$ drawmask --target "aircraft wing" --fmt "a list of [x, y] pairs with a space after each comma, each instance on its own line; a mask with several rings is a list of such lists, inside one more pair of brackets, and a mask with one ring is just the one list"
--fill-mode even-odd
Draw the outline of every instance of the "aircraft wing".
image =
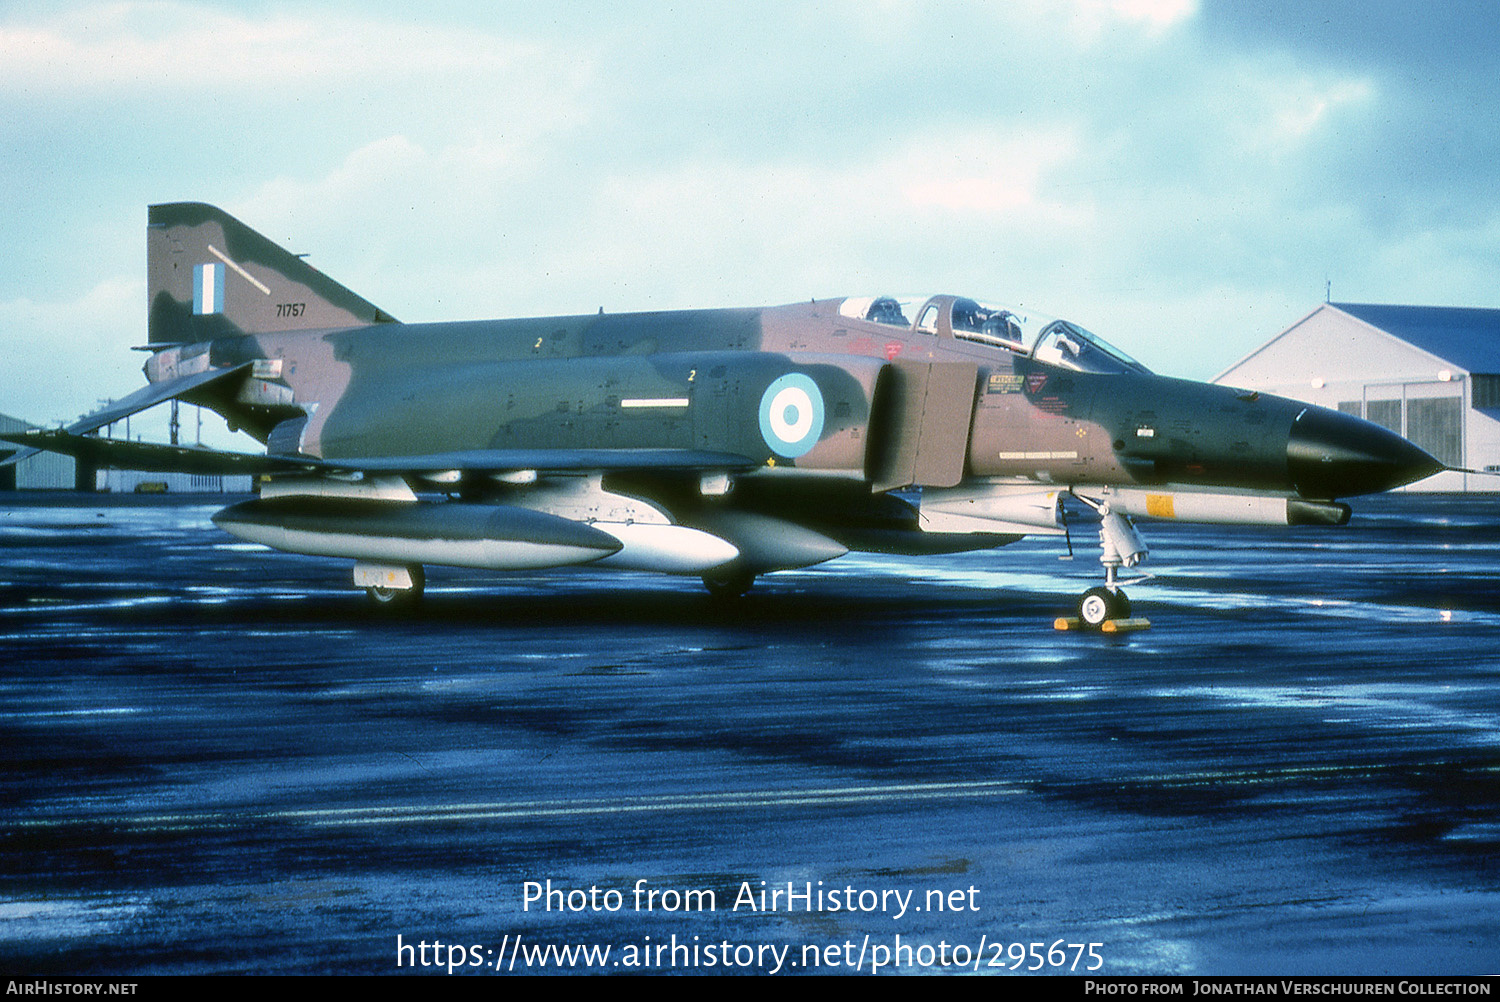
[[500, 472], [522, 470], [547, 472], [674, 470], [748, 470], [757, 467], [756, 461], [740, 454], [706, 450], [678, 449], [628, 449], [577, 448], [573, 449], [524, 449], [472, 450], [409, 456], [318, 460], [323, 467], [332, 470], [353, 470], [372, 473], [427, 473], [454, 470], [469, 472]]
[[98, 466], [157, 472], [180, 472], [202, 474], [257, 474], [293, 472], [350, 472], [400, 474], [426, 474], [450, 471], [484, 473], [529, 470], [544, 472], [675, 470], [747, 470], [757, 465], [753, 460], [740, 454], [690, 449], [526, 449], [472, 450], [409, 456], [327, 459], [304, 456], [244, 453], [200, 447], [97, 438], [68, 429], [38, 429], [0, 435], [0, 439], [26, 447], [7, 463], [45, 450], [65, 454]]
[[11, 463], [43, 451], [55, 452], [74, 457], [97, 467], [109, 467], [151, 472], [177, 472], [197, 474], [252, 474], [316, 470], [322, 465], [316, 462], [300, 462], [283, 457], [235, 452], [194, 446], [159, 444], [93, 437], [60, 429], [36, 429], [0, 435], [0, 439], [26, 447], [5, 462]]

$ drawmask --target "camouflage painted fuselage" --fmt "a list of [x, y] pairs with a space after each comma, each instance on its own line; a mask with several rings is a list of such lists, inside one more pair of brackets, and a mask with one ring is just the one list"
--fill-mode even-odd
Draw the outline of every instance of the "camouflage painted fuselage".
[[[839, 299], [761, 309], [695, 311], [429, 324], [384, 323], [351, 328], [229, 336], [203, 346], [213, 367], [262, 362], [230, 396], [222, 390], [203, 399], [281, 454], [340, 459], [506, 449], [695, 449], [740, 454], [769, 469], [786, 468], [865, 481], [878, 490], [913, 485], [951, 487], [965, 478], [1017, 478], [1062, 485], [1180, 485], [1283, 491], [1319, 499], [1383, 488], [1364, 473], [1341, 485], [1291, 450], [1293, 425], [1310, 407], [1282, 398], [1136, 372], [1095, 373], [1060, 368], [999, 347], [964, 341], [947, 332], [915, 333], [839, 315]], [[817, 385], [824, 411], [816, 444], [793, 456], [764, 428], [762, 406], [768, 386], [789, 373], [803, 373]], [[1374, 438], [1345, 416], [1324, 412], [1322, 420]]]
[[[105, 452], [133, 462], [255, 469], [275, 475], [263, 499], [222, 512], [217, 521], [234, 533], [295, 551], [354, 557], [357, 579], [384, 580], [430, 560], [496, 568], [594, 561], [715, 576], [729, 568], [741, 576], [818, 562], [853, 548], [929, 552], [999, 545], [1032, 531], [1062, 532], [1061, 498], [1068, 494], [1101, 513], [1279, 524], [1342, 521], [1349, 512], [1333, 498], [1385, 489], [1432, 472], [1436, 462], [1398, 436], [1349, 416], [1272, 396], [1157, 376], [1082, 328], [957, 297], [832, 299], [753, 309], [701, 310], [405, 325], [213, 206], [183, 203], [152, 207], [148, 232], [150, 387], [50, 438], [43, 447]], [[203, 404], [266, 444], [265, 457], [205, 456], [198, 450], [103, 445], [84, 436], [107, 421], [169, 398]], [[922, 488], [921, 510], [892, 491]], [[439, 491], [447, 503], [418, 499]]]
[[[68, 426], [8, 436], [28, 448], [5, 462], [48, 448], [103, 466], [260, 474], [261, 497], [225, 508], [214, 521], [235, 536], [289, 551], [354, 559], [354, 581], [378, 599], [421, 593], [424, 563], [508, 570], [584, 563], [702, 576], [709, 589], [737, 594], [760, 572], [813, 565], [855, 549], [927, 554], [1001, 545], [1029, 533], [1067, 533], [1064, 500], [1097, 513], [1106, 584], [1080, 599], [1080, 619], [1095, 626], [1130, 612], [1114, 574], [1146, 556], [1131, 517], [1273, 525], [1344, 522], [1350, 509], [1334, 499], [1392, 488], [1435, 472], [1441, 464], [1396, 434], [1348, 415], [1273, 396], [1158, 376], [1080, 326], [955, 296], [840, 298], [754, 309], [704, 310], [405, 325], [212, 205], [153, 205], [148, 226], [148, 386]], [[170, 399], [208, 406], [267, 445], [264, 455], [96, 438], [95, 430]]]

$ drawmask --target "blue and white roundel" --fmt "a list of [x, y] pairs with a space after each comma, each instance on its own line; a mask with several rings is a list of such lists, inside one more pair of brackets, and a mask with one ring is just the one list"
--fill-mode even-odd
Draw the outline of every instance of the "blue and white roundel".
[[763, 394], [759, 407], [759, 424], [764, 441], [778, 456], [796, 458], [810, 451], [818, 442], [823, 430], [825, 414], [823, 398], [817, 384], [808, 376], [798, 373], [789, 373], [773, 381]]

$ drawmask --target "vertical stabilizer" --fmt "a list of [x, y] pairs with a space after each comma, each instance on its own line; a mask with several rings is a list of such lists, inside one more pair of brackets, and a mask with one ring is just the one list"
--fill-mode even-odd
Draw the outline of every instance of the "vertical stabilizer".
[[148, 224], [148, 278], [149, 300], [148, 341], [152, 344], [194, 343], [234, 334], [345, 327], [395, 321], [390, 315], [216, 207], [200, 203], [174, 203], [150, 206]]

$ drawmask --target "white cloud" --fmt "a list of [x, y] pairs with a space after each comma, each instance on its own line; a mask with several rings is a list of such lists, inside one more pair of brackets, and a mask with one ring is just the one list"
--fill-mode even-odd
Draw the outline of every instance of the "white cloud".
[[576, 254], [581, 266], [609, 276], [609, 285], [647, 287], [653, 295], [684, 305], [781, 301], [807, 295], [832, 295], [879, 291], [859, 284], [872, 281], [899, 290], [931, 284], [934, 289], [968, 281], [993, 281], [1001, 262], [1028, 253], [1030, 233], [1057, 228], [1073, 229], [1087, 222], [1076, 206], [1041, 197], [1037, 189], [1048, 171], [1076, 156], [1075, 142], [1067, 133], [974, 131], [950, 135], [942, 150], [919, 138], [871, 159], [824, 166], [794, 158], [746, 163], [717, 157], [609, 178], [582, 224], [588, 235]]
[[261, 16], [235, 13], [204, 5], [169, 2], [125, 2], [86, 5], [55, 17], [0, 26], [0, 88], [77, 93], [99, 89], [192, 90], [218, 93], [250, 87], [302, 90], [357, 81], [388, 87], [393, 79], [483, 77], [545, 62], [547, 56], [535, 45], [498, 36], [420, 24], [352, 18], [320, 12], [315, 16], [298, 16], [273, 10]]
[[433, 320], [485, 316], [487, 308], [503, 308], [503, 294], [513, 285], [495, 281], [494, 271], [521, 254], [535, 259], [538, 240], [553, 231], [560, 195], [545, 155], [546, 138], [513, 139], [502, 136], [474, 136], [432, 149], [403, 135], [393, 135], [358, 148], [327, 173], [309, 177], [281, 175], [270, 178], [246, 198], [228, 207], [249, 225], [281, 243], [295, 242], [297, 252], [310, 252], [316, 265], [402, 319]]
[[1378, 96], [1375, 83], [1367, 78], [1335, 76], [1326, 72], [1315, 74], [1291, 68], [1270, 71], [1264, 66], [1249, 66], [1238, 77], [1235, 123], [1243, 148], [1281, 153], [1292, 152], [1329, 141], [1327, 130], [1336, 126], [1339, 113], [1356, 112], [1370, 105]]
[[[1119, 27], [1140, 27], [1152, 36], [1192, 20], [1198, 12], [1198, 0], [1012, 0], [1006, 4], [981, 1], [976, 3], [946, 5], [951, 9], [966, 7], [980, 11], [993, 20], [1020, 27], [1043, 24], [1049, 32], [1066, 25], [1081, 38], [1096, 40], [1101, 33]], [[923, 21], [933, 21], [933, 5], [927, 0], [862, 0], [850, 6], [861, 14], [853, 21], [869, 35], [910, 30]]]
[[1094, 0], [1077, 0], [1081, 5], [1104, 6], [1117, 16], [1125, 20], [1144, 24], [1154, 30], [1160, 31], [1186, 21], [1197, 12], [1197, 0]]
[[1039, 208], [1038, 183], [1053, 168], [1074, 161], [1080, 153], [1077, 137], [1069, 129], [1040, 132], [1002, 132], [974, 130], [966, 133], [945, 133], [940, 142], [926, 141], [877, 173], [893, 173], [905, 198], [914, 207], [998, 215]]
[[[0, 18], [0, 93], [25, 123], [56, 121], [27, 109], [68, 103], [80, 110], [79, 150], [97, 121], [135, 130], [87, 185], [50, 179], [52, 190], [114, 199], [116, 217], [145, 187], [166, 197], [212, 199], [405, 320], [768, 302], [814, 295], [935, 289], [1025, 300], [1075, 317], [1145, 357], [1164, 339], [1184, 338], [1173, 360], [1196, 359], [1210, 327], [1217, 346], [1195, 375], [1301, 314], [1286, 302], [1319, 299], [1324, 275], [1366, 288], [1363, 298], [1448, 300], [1493, 286], [1494, 228], [1412, 223], [1438, 195], [1401, 179], [1411, 165], [1375, 157], [1396, 87], [1356, 60], [1304, 62], [1275, 45], [1217, 49], [1189, 0], [1034, 0], [1013, 4], [923, 4], [885, 0], [875, 12], [849, 3], [788, 7], [783, 21], [701, 7], [636, 32], [639, 11], [541, 14], [506, 7], [491, 23], [432, 25], [421, 12], [363, 16], [364, 8], [264, 7], [265, 16], [181, 3], [88, 5], [66, 15]], [[136, 258], [91, 264], [99, 272], [48, 281], [49, 290], [140, 267]], [[1374, 219], [1371, 176], [1402, 209], [1396, 222]], [[68, 178], [70, 163], [35, 151], [36, 176]], [[17, 202], [6, 224], [43, 217], [45, 210]], [[28, 260], [64, 260], [60, 239], [42, 230], [51, 247]], [[139, 330], [144, 307], [135, 302], [115, 322]], [[1468, 219], [1495, 219], [1487, 205], [1464, 206]], [[183, 141], [184, 120], [210, 125]], [[115, 177], [138, 163], [145, 180]], [[130, 338], [109, 340], [116, 359]], [[29, 191], [21, 169], [10, 190]]]
[[400, 135], [432, 147], [503, 139], [512, 147], [591, 126], [598, 103], [587, 100], [599, 45], [577, 40], [558, 46], [506, 32], [328, 12], [291, 13], [271, 6], [260, 16], [196, 4], [158, 3], [91, 4], [45, 20], [0, 20], [0, 97], [18, 108], [39, 110], [25, 122], [26, 131], [51, 138], [76, 121], [79, 134], [65, 136], [91, 160], [99, 153], [86, 145], [90, 135], [109, 134], [116, 161], [139, 172], [273, 177], [277, 169], [323, 167], [378, 139]]
[[1191, 20], [1197, 13], [1197, 0], [1028, 0], [1025, 6], [1029, 14], [1027, 20], [1043, 20], [1058, 26], [1065, 26], [1074, 37], [1090, 44], [1098, 43], [1122, 29], [1142, 32], [1148, 37], [1155, 37]]
[[121, 397], [143, 384], [140, 368], [144, 357], [127, 349], [145, 343], [145, 281], [114, 278], [101, 282], [73, 301], [38, 301], [18, 299], [0, 303], [0, 356], [9, 360], [0, 379], [0, 412], [41, 424], [69, 420], [95, 408], [99, 399]]

